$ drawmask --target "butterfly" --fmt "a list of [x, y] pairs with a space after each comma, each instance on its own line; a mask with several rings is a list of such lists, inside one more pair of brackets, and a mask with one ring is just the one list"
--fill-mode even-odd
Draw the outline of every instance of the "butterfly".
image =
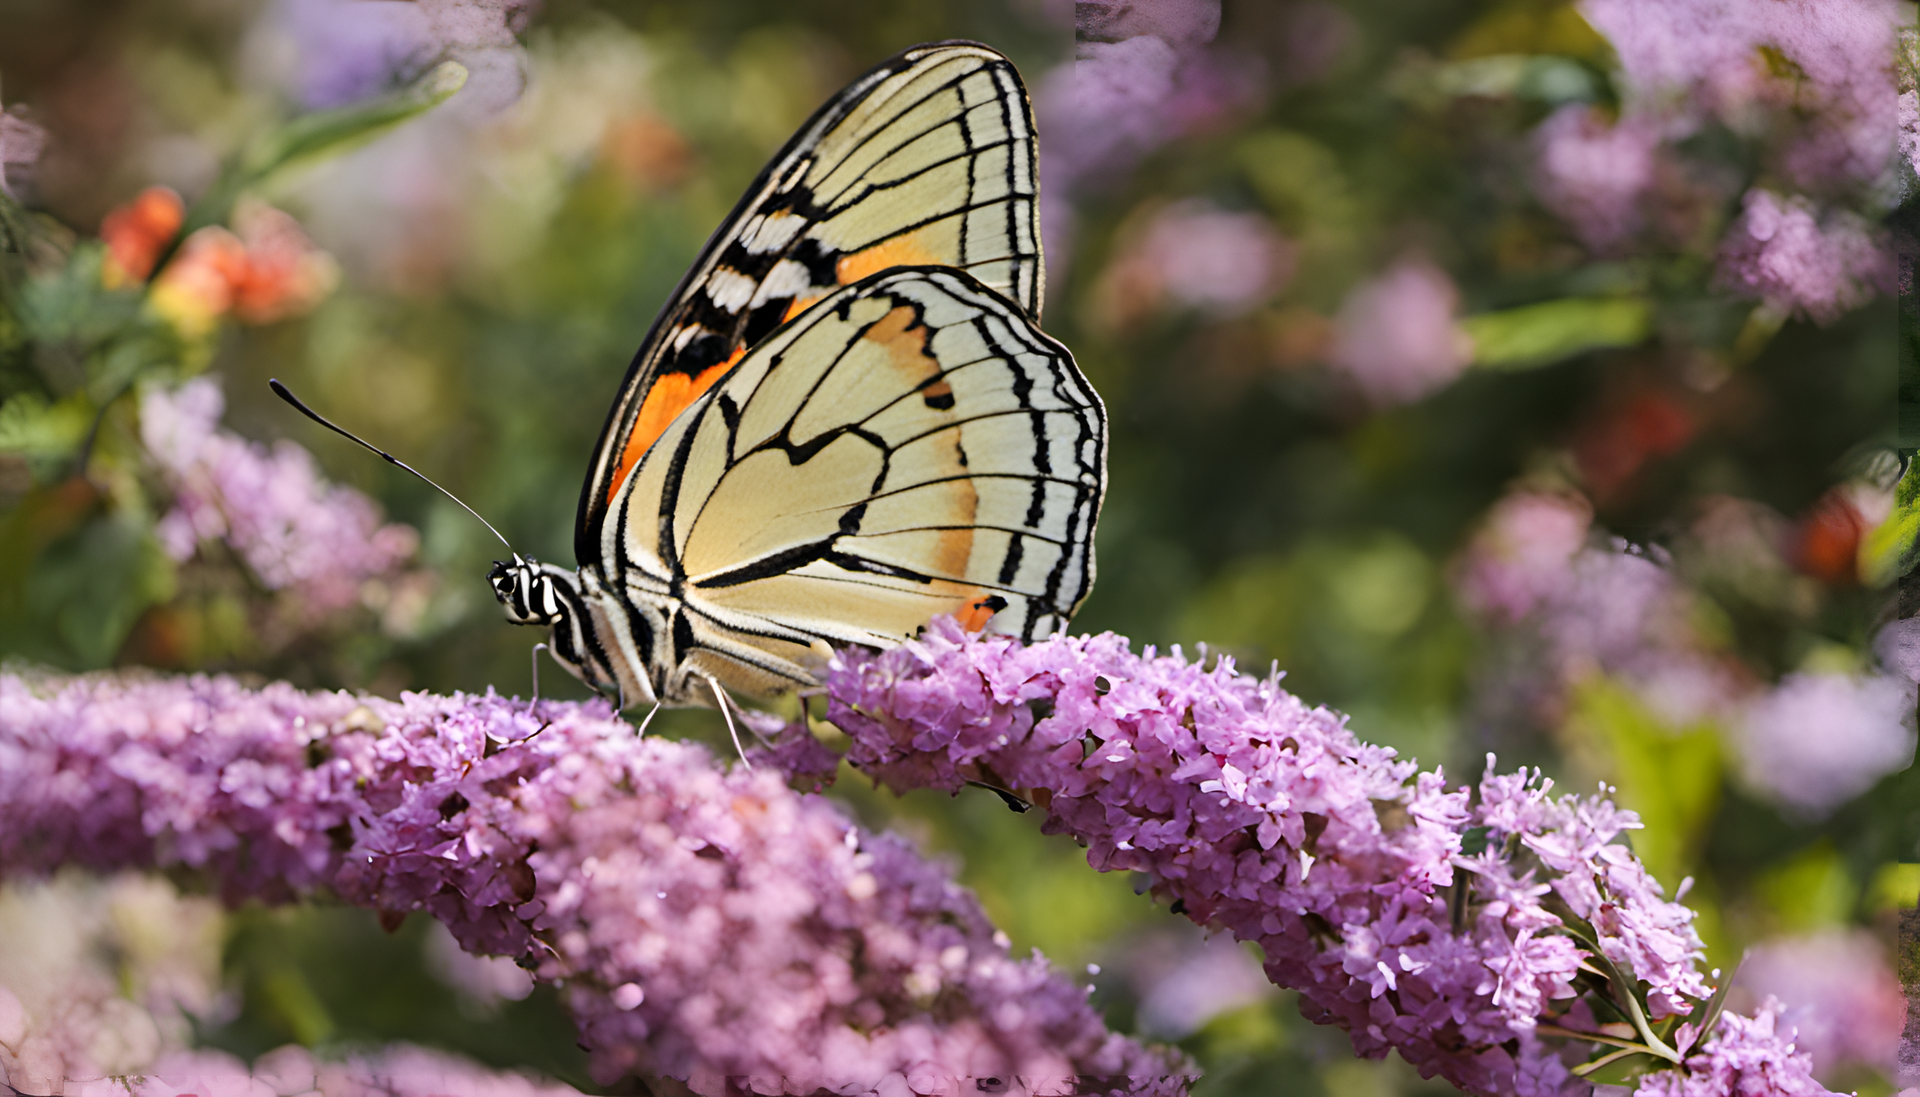
[[1064, 347], [1036, 327], [1045, 278], [1038, 229], [1037, 152], [1031, 108], [1016, 70], [1004, 56], [978, 43], [946, 42], [910, 48], [864, 74], [822, 106], [763, 170], [672, 294], [635, 356], [596, 445], [577, 511], [574, 571], [519, 555], [495, 565], [488, 579], [512, 622], [551, 627], [550, 654], [576, 676], [627, 705], [724, 705], [721, 689], [757, 698], [812, 684], [834, 645], [894, 646], [942, 613], [979, 628], [1030, 639], [1062, 629], [1094, 581], [1093, 532], [1105, 485], [1105, 408]]

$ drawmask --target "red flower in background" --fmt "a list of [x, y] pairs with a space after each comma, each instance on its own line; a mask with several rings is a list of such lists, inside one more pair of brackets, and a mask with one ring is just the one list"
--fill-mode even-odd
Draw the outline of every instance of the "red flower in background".
[[1649, 459], [1670, 456], [1680, 451], [1692, 439], [1698, 427], [1695, 415], [1671, 394], [1645, 388], [1633, 394], [1580, 433], [1573, 447], [1579, 470], [1596, 500], [1603, 502], [1617, 495]]
[[1794, 529], [1790, 557], [1796, 567], [1808, 575], [1834, 585], [1850, 584], [1858, 580], [1858, 561], [1861, 542], [1875, 523], [1864, 514], [1846, 484], [1827, 491], [1801, 516]]
[[183, 224], [185, 208], [179, 195], [168, 187], [153, 186], [145, 189], [134, 199], [110, 211], [102, 222], [100, 235], [108, 250], [102, 273], [103, 280], [110, 289], [146, 282], [165, 246], [173, 240]]

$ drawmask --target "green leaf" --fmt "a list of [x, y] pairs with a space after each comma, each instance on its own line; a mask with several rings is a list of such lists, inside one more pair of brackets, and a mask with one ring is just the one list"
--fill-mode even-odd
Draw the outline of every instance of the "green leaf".
[[24, 278], [32, 225], [29, 214], [4, 192], [0, 190], [0, 315], [11, 311], [13, 301]]
[[1622, 1010], [1641, 1038], [1641, 1046], [1647, 1053], [1672, 1062], [1679, 1062], [1681, 1056], [1655, 1034], [1646, 1012], [1639, 983], [1628, 970], [1624, 970], [1608, 958], [1584, 925], [1579, 929], [1564, 925], [1548, 930], [1565, 934], [1584, 946], [1587, 952], [1585, 962], [1608, 979], [1612, 993], [1611, 1001]]
[[1671, 1067], [1671, 1063], [1654, 1055], [1620, 1049], [1573, 1069], [1573, 1073], [1596, 1085], [1621, 1085], [1655, 1070]]
[[1483, 826], [1469, 828], [1462, 834], [1462, 856], [1474, 856], [1484, 851], [1489, 843], [1492, 829]]
[[105, 250], [95, 241], [76, 248], [65, 265], [29, 279], [19, 294], [16, 312], [27, 338], [40, 344], [66, 344], [83, 352], [103, 343], [121, 331], [140, 322], [141, 295], [133, 291], [105, 289], [101, 283], [101, 265]]
[[187, 348], [174, 327], [144, 305], [144, 296], [136, 290], [103, 288], [100, 276], [103, 247], [91, 241], [76, 247], [63, 265], [29, 278], [12, 304], [20, 338], [35, 345], [29, 360], [47, 392], [58, 398], [85, 391], [97, 409], [120, 397], [137, 381], [169, 367], [187, 367]]
[[1915, 551], [1920, 544], [1920, 461], [1911, 461], [1895, 489], [1895, 508], [1886, 519], [1866, 535], [1860, 549], [1860, 574], [1865, 585], [1879, 587], [1909, 573], [1920, 560], [1920, 552]]
[[1860, 899], [1861, 886], [1852, 873], [1847, 857], [1830, 837], [1822, 837], [1789, 855], [1783, 850], [1751, 884], [1753, 894], [1766, 903], [1770, 922], [1797, 933], [1846, 924]]
[[1573, 693], [1568, 725], [1611, 754], [1621, 804], [1637, 812], [1646, 826], [1634, 832], [1634, 849], [1651, 874], [1671, 888], [1688, 874], [1719, 801], [1724, 765], [1718, 729], [1706, 722], [1676, 728], [1664, 722], [1632, 691], [1608, 678], [1596, 677], [1583, 682]]
[[1592, 75], [1578, 63], [1564, 57], [1505, 54], [1468, 59], [1440, 66], [1433, 75], [1436, 90], [1448, 96], [1512, 97], [1531, 99], [1555, 104], [1576, 101], [1589, 101], [1597, 97], [1598, 87]]
[[358, 146], [446, 101], [463, 87], [469, 76], [464, 66], [448, 60], [435, 67], [411, 85], [387, 95], [328, 110], [301, 115], [254, 141], [207, 194], [189, 212], [180, 237], [207, 225], [224, 222], [240, 194], [264, 183], [279, 172], [315, 162]]
[[[29, 578], [35, 562], [51, 543], [72, 533], [96, 513], [100, 503], [100, 491], [84, 478], [72, 477], [60, 482], [32, 489], [6, 515], [0, 526], [0, 623], [23, 617]], [[17, 645], [0, 643], [7, 650], [19, 650]]]
[[1493, 369], [1518, 370], [1543, 366], [1590, 350], [1638, 345], [1652, 333], [1652, 311], [1648, 301], [1638, 298], [1569, 298], [1473, 316], [1461, 320], [1460, 327], [1474, 340], [1476, 366]]
[[94, 414], [92, 403], [79, 393], [52, 404], [35, 393], [21, 393], [0, 406], [0, 452], [30, 457], [64, 457], [75, 451], [91, 425]]
[[1571, 102], [1589, 102], [1598, 98], [1601, 90], [1596, 76], [1578, 62], [1562, 56], [1504, 53], [1436, 64], [1414, 65], [1392, 77], [1388, 89], [1401, 97], [1431, 107], [1462, 97], [1527, 99], [1553, 105]]
[[123, 510], [109, 513], [83, 527], [76, 535], [51, 545], [28, 578], [26, 601], [30, 616], [51, 625], [74, 669], [94, 669], [110, 665], [142, 611], [171, 597], [175, 588], [174, 568], [141, 517]]

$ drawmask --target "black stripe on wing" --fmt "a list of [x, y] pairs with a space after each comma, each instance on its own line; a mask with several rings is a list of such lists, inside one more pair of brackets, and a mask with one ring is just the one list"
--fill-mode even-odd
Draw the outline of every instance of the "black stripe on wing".
[[[1037, 170], [1030, 105], [1012, 63], [986, 46], [956, 41], [914, 47], [876, 66], [823, 105], [761, 172], [671, 295], [633, 359], [598, 440], [577, 512], [574, 550], [581, 566], [598, 566], [614, 478], [648, 393], [669, 373], [694, 377], [777, 330], [795, 301], [824, 294], [837, 285], [840, 251], [813, 235], [823, 221], [845, 210], [847, 203], [819, 203], [800, 179], [823, 168], [812, 159], [824, 137], [845, 122], [879, 87], [920, 67], [933, 72], [943, 65], [965, 65], [963, 72], [930, 88], [913, 88], [911, 78], [899, 94], [918, 93], [914, 101], [888, 102], [867, 135], [844, 153], [850, 156], [903, 112], [974, 77], [990, 80], [1008, 139], [960, 154], [978, 164], [986, 151], [1008, 144], [1005, 188], [1007, 254], [978, 257], [979, 264], [1006, 264], [1014, 298], [1037, 315], [1041, 280], [1037, 220]], [[799, 219], [781, 247], [750, 248], [742, 232], [776, 214]], [[970, 171], [960, 213], [963, 240], [973, 214], [974, 171]], [[738, 279], [719, 301], [710, 291], [722, 270]], [[954, 119], [950, 116], [932, 121], [927, 133]], [[1016, 186], [1016, 173], [1025, 172], [1024, 186]], [[917, 135], [907, 133], [899, 145], [903, 147]]]
[[[656, 544], [674, 577], [674, 593], [696, 602], [700, 596], [783, 576], [813, 582], [886, 583], [896, 592], [911, 586], [961, 585], [1011, 595], [1025, 604], [1021, 635], [1062, 626], [1089, 590], [1093, 576], [1092, 533], [1104, 488], [1105, 420], [1101, 403], [1064, 348], [1038, 331], [1015, 305], [963, 272], [944, 268], [897, 268], [840, 291], [793, 321], [776, 350], [751, 355], [741, 370], [772, 353], [764, 372], [735, 374], [759, 378], [757, 389], [739, 390], [740, 382], [723, 381], [692, 413], [667, 467], [657, 512], [642, 520], [659, 524]], [[803, 468], [830, 446], [851, 437], [876, 452], [878, 473], [843, 505], [794, 513], [836, 515], [829, 532], [689, 576], [681, 557], [728, 477], [751, 457], [778, 453], [787, 467]], [[954, 363], [934, 358], [940, 371], [850, 421], [812, 426], [804, 440], [795, 438], [802, 417], [821, 418], [820, 395], [855, 347], [900, 306], [913, 311], [907, 330], [924, 329], [929, 349], [944, 331], [970, 327], [988, 353]], [[870, 528], [870, 508], [891, 498], [960, 481], [972, 483], [976, 504], [993, 484], [1022, 485], [1028, 500], [1020, 522], [985, 520], [963, 526], [927, 521]], [[958, 452], [957, 463], [966, 472], [898, 481], [893, 478], [894, 458], [910, 447], [948, 433], [957, 441], [1001, 420], [1023, 422], [1029, 443], [1012, 453]], [[1005, 547], [996, 561], [966, 560], [967, 574], [947, 574], [874, 555], [886, 539], [930, 531], [961, 530], [1005, 536]], [[853, 328], [830, 363], [797, 396], [776, 382], [778, 370], [819, 368], [787, 359], [801, 339], [829, 317], [850, 323], [855, 304], [884, 300], [884, 317]], [[971, 399], [986, 400], [997, 391], [1012, 401], [971, 414], [953, 405], [954, 384], [965, 370], [1004, 369], [1006, 389], [990, 386]], [[777, 430], [741, 442], [740, 423], [767, 389], [793, 401], [778, 410]], [[913, 399], [959, 415], [917, 431], [877, 424]], [[724, 445], [725, 466], [711, 485], [693, 488], [684, 479], [696, 445]], [[974, 314], [931, 325], [925, 312], [934, 299]], [[1044, 576], [1019, 576], [1029, 558], [1048, 566]], [[683, 491], [708, 490], [688, 516]], [[821, 634], [822, 639], [846, 640], [847, 634]]]

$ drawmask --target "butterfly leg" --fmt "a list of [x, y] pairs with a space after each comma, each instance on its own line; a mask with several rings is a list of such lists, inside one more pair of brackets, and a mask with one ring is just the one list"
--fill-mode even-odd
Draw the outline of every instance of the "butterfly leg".
[[539, 701], [539, 655], [549, 647], [545, 642], [539, 642], [533, 646], [531, 654], [532, 688], [532, 696], [529, 704], [530, 710], [533, 704]]
[[748, 772], [752, 772], [753, 767], [745, 754], [733, 717], [729, 699], [716, 680], [708, 676], [707, 681], [715, 696], [724, 717], [734, 746]]
[[639, 726], [636, 732], [636, 736], [644, 736], [647, 728], [651, 721], [658, 712], [662, 706], [657, 701]]

